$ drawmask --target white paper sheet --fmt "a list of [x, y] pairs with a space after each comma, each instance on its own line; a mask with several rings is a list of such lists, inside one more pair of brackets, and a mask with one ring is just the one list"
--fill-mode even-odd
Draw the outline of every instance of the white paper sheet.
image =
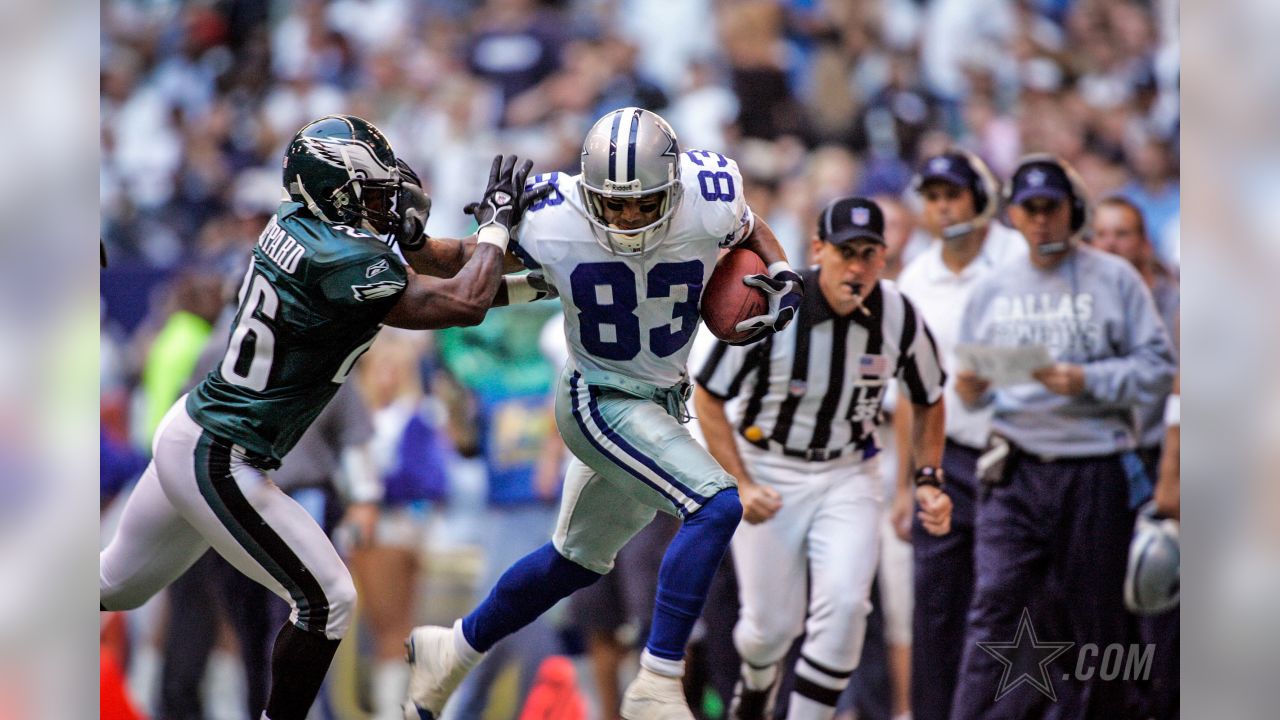
[[1031, 375], [1032, 371], [1049, 365], [1053, 362], [1044, 346], [1039, 345], [1010, 347], [1002, 347], [967, 344], [962, 344], [957, 346], [955, 351], [958, 365], [961, 369], [970, 369], [982, 377], [989, 379], [994, 387], [1002, 387], [1030, 382], [1034, 381]]

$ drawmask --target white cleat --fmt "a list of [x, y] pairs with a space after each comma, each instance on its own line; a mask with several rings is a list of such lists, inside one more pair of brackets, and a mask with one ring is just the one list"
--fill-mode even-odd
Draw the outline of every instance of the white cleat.
[[624, 695], [621, 707], [621, 717], [625, 720], [694, 720], [694, 716], [689, 708], [685, 697], [681, 679], [660, 675], [642, 667], [638, 675], [628, 687]]
[[469, 670], [459, 659], [455, 648], [452, 627], [420, 626], [412, 630], [406, 642], [406, 659], [410, 666], [409, 699], [404, 706], [404, 720], [438, 720], [447, 701]]

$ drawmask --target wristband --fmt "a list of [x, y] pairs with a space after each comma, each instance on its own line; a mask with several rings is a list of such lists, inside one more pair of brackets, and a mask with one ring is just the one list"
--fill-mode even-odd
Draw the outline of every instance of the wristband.
[[767, 271], [770, 277], [774, 277], [783, 271], [790, 271], [794, 272], [789, 264], [786, 260], [781, 260], [773, 263], [768, 266]]
[[932, 466], [925, 466], [916, 470], [914, 477], [914, 481], [915, 487], [930, 486], [941, 489], [944, 483], [944, 474], [941, 468]]
[[483, 227], [478, 231], [477, 236], [478, 242], [491, 244], [497, 247], [505, 253], [509, 242], [509, 235], [506, 230], [495, 224], [491, 224]]
[[1180, 394], [1171, 394], [1167, 398], [1163, 418], [1165, 425], [1169, 427], [1180, 426]]
[[533, 302], [546, 297], [547, 293], [534, 288], [526, 274], [519, 275], [503, 275], [507, 296], [507, 305], [513, 305]]

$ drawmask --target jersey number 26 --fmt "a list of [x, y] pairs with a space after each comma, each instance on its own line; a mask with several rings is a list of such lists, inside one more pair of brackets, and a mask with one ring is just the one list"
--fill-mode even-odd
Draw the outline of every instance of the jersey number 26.
[[[220, 372], [225, 380], [235, 385], [259, 392], [266, 390], [275, 358], [276, 333], [274, 327], [280, 307], [279, 296], [267, 277], [254, 271], [252, 262], [242, 288], [239, 316], [220, 367]], [[370, 338], [347, 355], [331, 379], [333, 383], [342, 384], [350, 373], [355, 363], [374, 341]]]

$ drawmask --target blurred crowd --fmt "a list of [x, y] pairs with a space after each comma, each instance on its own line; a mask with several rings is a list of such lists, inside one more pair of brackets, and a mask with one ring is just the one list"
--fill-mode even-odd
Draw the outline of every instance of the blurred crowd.
[[[434, 201], [428, 234], [460, 238], [474, 228], [461, 206], [479, 197], [492, 154], [511, 151], [534, 159], [538, 172], [576, 171], [582, 136], [597, 116], [635, 104], [659, 112], [673, 125], [684, 148], [715, 150], [738, 160], [752, 209], [768, 221], [797, 265], [803, 263], [816, 210], [842, 194], [874, 195], [885, 206], [897, 267], [930, 241], [918, 223], [919, 200], [908, 189], [919, 160], [956, 145], [977, 153], [1005, 178], [1024, 152], [1051, 151], [1077, 167], [1093, 199], [1120, 193], [1141, 210], [1155, 255], [1175, 276], [1179, 254], [1179, 63], [1177, 2], [1168, 0], [309, 0], [299, 2], [110, 0], [101, 7], [101, 232], [112, 264], [104, 271], [101, 355], [104, 531], [109, 532], [111, 502], [140, 473], [158, 417], [195, 378], [204, 347], [226, 343], [217, 326], [252, 243], [279, 202], [283, 148], [300, 126], [325, 113], [352, 113], [374, 121], [421, 176]], [[557, 362], [555, 303], [495, 311], [481, 327], [381, 338], [353, 376], [359, 431], [352, 434], [367, 470], [344, 457], [300, 487], [330, 486], [316, 512], [341, 539], [363, 593], [362, 624], [347, 663], [336, 662], [323, 712], [342, 718], [382, 712], [403, 688], [398, 642], [413, 623], [450, 621], [511, 560], [545, 541], [554, 520], [562, 458], [546, 401]], [[173, 597], [105, 636], [126, 673], [135, 703], [153, 717], [247, 717], [242, 697], [253, 695], [249, 653], [229, 611], [213, 614], [210, 669], [173, 668], [164, 631], [185, 607]], [[633, 648], [647, 619], [622, 612], [604, 629], [561, 614], [514, 637], [456, 704], [505, 708], [507, 718], [564, 677], [544, 657], [585, 653], [600, 665]], [[708, 669], [694, 709], [717, 718], [737, 664], [732, 659], [726, 681]], [[714, 625], [704, 635], [709, 659], [721, 652]], [[579, 676], [583, 688], [608, 681]]]
[[1165, 259], [1177, 253], [1179, 94], [1177, 3], [1167, 0], [698, 0], [676, 3], [659, 0], [306, 0], [295, 4], [232, 0], [182, 3], [117, 0], [103, 5], [101, 46], [102, 230], [112, 259], [159, 268], [202, 267], [240, 249], [275, 203], [282, 149], [301, 124], [329, 112], [348, 112], [373, 120], [420, 173], [436, 204], [428, 231], [454, 237], [469, 229], [460, 208], [482, 189], [488, 158], [499, 149], [534, 158], [540, 171], [575, 169], [582, 136], [593, 120], [610, 109], [631, 104], [658, 111], [676, 127], [683, 145], [735, 156], [784, 231], [808, 224], [811, 209], [851, 189], [865, 195], [902, 192], [917, 159], [952, 143], [977, 152], [1004, 177], [1022, 152], [1049, 151], [1075, 164], [1096, 196], [1120, 190], [1140, 205]]

